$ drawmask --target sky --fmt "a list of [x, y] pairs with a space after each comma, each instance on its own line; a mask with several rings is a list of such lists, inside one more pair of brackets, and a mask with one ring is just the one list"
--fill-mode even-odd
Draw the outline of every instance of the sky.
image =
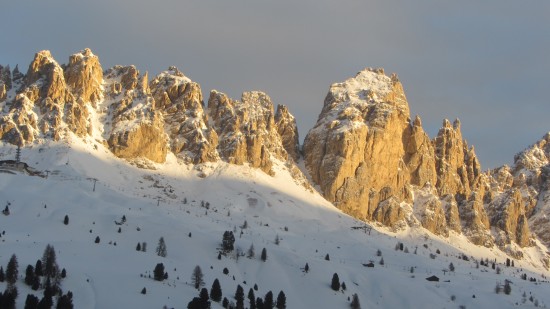
[[316, 122], [330, 85], [353, 76], [365, 67], [384, 67], [386, 74], [397, 73], [404, 87], [412, 115], [420, 115], [425, 130], [433, 139], [445, 118], [461, 120], [463, 137], [475, 148], [483, 169], [513, 163], [513, 155], [534, 143], [550, 130], [550, 100], [547, 89], [550, 85], [550, 2], [541, 0], [523, 1], [498, 0], [476, 1], [420, 0], [416, 1], [306, 0], [234, 0], [230, 1], [198, 0], [194, 1], [172, 0], [142, 1], [105, 0], [85, 1], [53, 0], [46, 1], [30, 0], [20, 1], [0, 0], [0, 28], [2, 32], [0, 64], [14, 67], [17, 63], [24, 73], [37, 51], [49, 49], [59, 63], [67, 63], [70, 55], [88, 47], [98, 56], [104, 70], [117, 64], [134, 65], [142, 72], [148, 71], [150, 78], [173, 65], [178, 67], [184, 74], [201, 85], [205, 102], [211, 89], [217, 89], [238, 100], [243, 91], [258, 90], [266, 92], [276, 104], [286, 104], [297, 119], [301, 140]]

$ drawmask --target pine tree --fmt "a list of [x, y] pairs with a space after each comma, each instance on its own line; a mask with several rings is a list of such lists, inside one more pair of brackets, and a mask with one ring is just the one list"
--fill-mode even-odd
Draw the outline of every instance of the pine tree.
[[141, 251], [141, 245], [138, 241], [138, 243], [136, 247], [136, 251]]
[[267, 257], [266, 248], [263, 248], [261, 254], [261, 260], [265, 262], [267, 259]]
[[352, 299], [352, 303], [351, 301], [350, 307], [353, 309], [361, 309], [361, 308], [358, 296], [357, 294], [353, 294]]
[[309, 271], [309, 266], [307, 262], [304, 268], [304, 270], [307, 274]]
[[250, 288], [247, 296], [249, 300], [250, 306], [249, 308], [252, 309], [256, 309], [256, 304], [255, 302], [256, 298], [254, 292], [252, 288]]
[[342, 290], [344, 290], [345, 291], [347, 287], [346, 286], [345, 282], [342, 282], [341, 285]]
[[38, 259], [35, 265], [35, 275], [38, 277], [45, 275], [43, 273], [42, 261]]
[[229, 300], [225, 297], [224, 296], [222, 303], [222, 307], [224, 308], [228, 308], [229, 302]]
[[222, 297], [222, 292], [220, 284], [218, 279], [216, 278], [213, 283], [210, 292], [210, 296], [212, 300], [219, 303]]
[[64, 220], [64, 224], [67, 225], [69, 224], [69, 219], [68, 215], [65, 215]]
[[200, 292], [199, 297], [201, 304], [201, 308], [206, 309], [211, 307], [209, 299], [208, 291], [206, 288], [202, 288]]
[[325, 257], [325, 259], [326, 261], [330, 261], [330, 258], [328, 252]]
[[5, 280], [5, 273], [2, 266], [0, 266], [0, 282], [4, 282]]
[[31, 285], [33, 284], [35, 275], [34, 268], [32, 265], [28, 265], [26, 269], [24, 282], [29, 286], [33, 286]]
[[456, 271], [455, 270], [454, 264], [451, 262], [449, 265], [449, 270], [452, 272]]
[[339, 278], [337, 274], [338, 273], [334, 273], [331, 284], [331, 288], [335, 291], [338, 291], [340, 289], [340, 285]]
[[234, 249], [234, 245], [235, 239], [234, 235], [232, 231], [225, 231], [223, 235], [222, 244], [222, 248], [224, 252], [230, 252]]
[[38, 297], [32, 294], [28, 294], [26, 298], [25, 305], [24, 309], [38, 309], [38, 305], [39, 301]]
[[57, 278], [59, 272], [59, 268], [57, 264], [56, 257], [55, 249], [52, 245], [48, 244], [45, 249], [42, 259], [43, 272], [44, 276], [48, 279], [52, 279]]
[[10, 287], [14, 286], [17, 281], [18, 275], [18, 265], [17, 258], [15, 254], [13, 254], [10, 259], [7, 266], [6, 271], [6, 279], [8, 286], [9, 287]]
[[165, 242], [163, 237], [160, 237], [156, 250], [157, 255], [162, 257], [166, 257], [167, 255], [167, 251]]
[[147, 244], [146, 242], [142, 242], [141, 249], [142, 252], [146, 252], [147, 250]]
[[259, 297], [256, 300], [256, 309], [263, 309], [265, 308], [263, 299]]
[[146, 288], [144, 286], [142, 290], [141, 289], [141, 294], [144, 294], [145, 296], [146, 292]]
[[510, 283], [510, 281], [506, 279], [505, 282], [504, 288], [504, 292], [507, 296], [508, 295], [510, 294], [512, 289]]
[[264, 299], [264, 307], [265, 309], [269, 309], [273, 308], [273, 293], [270, 291], [268, 291], [265, 296]]
[[243, 288], [239, 285], [238, 284], [235, 295], [236, 305], [236, 309], [244, 309], [244, 292]]
[[66, 270], [67, 269], [63, 268], [60, 275], [62, 279], [66, 278], [66, 277], [67, 273], [66, 275]]
[[247, 252], [247, 257], [250, 258], [254, 258], [255, 254], [255, 251], [254, 246], [252, 243]]
[[277, 309], [286, 309], [286, 297], [283, 291], [280, 291], [277, 297], [277, 301], [276, 306]]
[[164, 276], [165, 270], [163, 263], [157, 263], [154, 269], [154, 280], [158, 281], [162, 281], [164, 280]]
[[199, 265], [197, 265], [194, 269], [192, 274], [192, 278], [191, 279], [195, 289], [199, 289], [203, 284], [204, 286], [203, 275], [202, 271]]
[[71, 298], [67, 295], [62, 295], [62, 296], [58, 298], [56, 309], [73, 309], [73, 307], [72, 298]]
[[98, 236], [97, 235], [94, 242], [97, 244], [100, 243], [100, 237]]

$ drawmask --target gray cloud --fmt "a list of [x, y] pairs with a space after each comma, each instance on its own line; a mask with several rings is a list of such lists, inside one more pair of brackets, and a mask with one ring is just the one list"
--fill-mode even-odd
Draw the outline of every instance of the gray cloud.
[[513, 155], [539, 138], [549, 130], [550, 105], [548, 101], [550, 38], [546, 33], [550, 27], [550, 5], [543, 1], [520, 3], [516, 1], [471, 1], [447, 2], [422, 0], [418, 1], [363, 1], [353, 0], [333, 1], [245, 0], [223, 1], [204, 0], [200, 1], [144, 1], [100, 0], [94, 1], [32, 1], [4, 2], [0, 15], [0, 27], [3, 31], [3, 43], [0, 49], [0, 63], [13, 65], [17, 63], [25, 70], [37, 50], [49, 49], [60, 63], [66, 63], [70, 54], [89, 46], [99, 56], [104, 68], [117, 64], [134, 64], [141, 70], [156, 74], [174, 64], [188, 76], [201, 84], [206, 99], [211, 89], [219, 89], [238, 99], [242, 91], [256, 89], [266, 91], [277, 104], [286, 104], [297, 117], [301, 136], [305, 135], [315, 122], [330, 84], [348, 78], [366, 66], [385, 67], [386, 72], [398, 72], [404, 85], [412, 113], [421, 115], [426, 129], [432, 137], [436, 134], [443, 118], [461, 118], [464, 137], [475, 146], [484, 168], [511, 162]]

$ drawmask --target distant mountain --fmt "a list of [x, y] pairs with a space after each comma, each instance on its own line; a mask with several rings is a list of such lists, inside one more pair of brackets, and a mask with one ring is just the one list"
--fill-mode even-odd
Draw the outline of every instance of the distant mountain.
[[[226, 163], [256, 168], [275, 177], [279, 166], [305, 191], [316, 188], [325, 199], [344, 212], [363, 221], [386, 227], [395, 232], [421, 228], [445, 238], [463, 234], [474, 244], [491, 248], [495, 246], [510, 256], [520, 260], [530, 250], [545, 251], [550, 242], [548, 183], [550, 133], [530, 148], [516, 156], [514, 165], [483, 172], [473, 147], [462, 138], [460, 121], [445, 120], [437, 136], [432, 139], [424, 132], [420, 116], [412, 119], [404, 91], [397, 75], [387, 76], [382, 69], [365, 69], [354, 77], [330, 87], [316, 125], [308, 133], [300, 152], [296, 120], [283, 104], [275, 107], [268, 95], [257, 91], [244, 92], [239, 101], [213, 89], [206, 103], [199, 85], [173, 66], [151, 79], [133, 66], [118, 66], [105, 70], [91, 50], [86, 49], [71, 56], [67, 65], [59, 65], [48, 51], [37, 52], [25, 75], [18, 68], [0, 67], [0, 103], [3, 111], [0, 120], [0, 138], [9, 143], [26, 147], [43, 145], [49, 141], [67, 141], [75, 136], [96, 148], [100, 146], [140, 168], [155, 169], [172, 155], [179, 161], [200, 171], [210, 164]], [[542, 256], [538, 258], [548, 268], [548, 257]]]

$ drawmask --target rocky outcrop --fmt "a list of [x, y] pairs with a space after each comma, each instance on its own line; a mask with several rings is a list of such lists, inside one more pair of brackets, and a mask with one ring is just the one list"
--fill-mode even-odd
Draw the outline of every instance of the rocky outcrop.
[[105, 75], [109, 91], [108, 95], [113, 101], [110, 106], [110, 114], [112, 121], [112, 129], [108, 134], [108, 144], [111, 150], [116, 156], [127, 159], [146, 158], [152, 161], [161, 163], [165, 161], [168, 149], [167, 145], [168, 141], [164, 129], [164, 122], [162, 113], [155, 109], [154, 99], [149, 94], [149, 89], [145, 88], [146, 84], [142, 83], [138, 70], [133, 66], [116, 66], [106, 71]]
[[203, 108], [203, 99], [200, 85], [192, 81], [186, 77], [175, 67], [170, 67], [168, 71], [163, 72], [154, 78], [150, 84], [151, 93], [155, 101], [155, 108], [163, 113], [165, 124], [165, 130], [168, 134], [170, 139], [170, 150], [175, 154], [182, 158], [187, 162], [196, 164], [215, 161], [219, 159], [216, 148], [218, 143], [218, 138], [216, 132], [211, 128], [207, 126], [208, 122], [208, 117]]
[[83, 102], [91, 102], [94, 104], [101, 100], [103, 95], [102, 93], [103, 71], [97, 56], [93, 54], [89, 48], [70, 56], [68, 65], [65, 68], [64, 73], [66, 82], [76, 99]]
[[284, 161], [288, 158], [275, 124], [274, 109], [270, 98], [264, 93], [255, 91], [251, 92], [244, 92], [240, 101], [230, 99], [227, 95], [213, 90], [208, 101], [208, 112], [219, 139], [217, 150], [221, 157], [229, 163], [240, 164], [248, 163], [253, 167], [259, 168], [269, 174], [273, 174], [271, 156]]
[[6, 100], [7, 96], [7, 91], [9, 91], [10, 90], [12, 86], [12, 82], [11, 73], [9, 65], [5, 67], [4, 68], [1, 64], [0, 67], [0, 102]]
[[506, 244], [510, 244], [513, 241], [522, 247], [529, 245], [530, 239], [530, 233], [526, 218], [526, 211], [521, 192], [517, 189], [512, 189], [501, 195], [493, 201], [489, 206], [491, 221], [491, 225], [493, 226], [502, 232], [502, 236], [497, 239], [499, 245], [504, 247]]
[[288, 156], [296, 162], [300, 158], [299, 145], [299, 140], [298, 131], [295, 118], [290, 113], [287, 107], [283, 105], [278, 105], [277, 110], [275, 116], [275, 123], [283, 144], [283, 146], [288, 154]]

